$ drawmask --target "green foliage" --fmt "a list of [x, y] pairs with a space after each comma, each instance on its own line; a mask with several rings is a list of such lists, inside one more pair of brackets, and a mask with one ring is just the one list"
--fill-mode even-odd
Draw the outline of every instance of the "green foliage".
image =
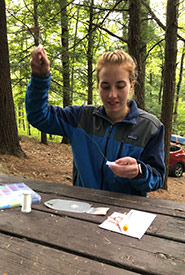
[[178, 113], [177, 128], [176, 132], [177, 134], [185, 137], [185, 122], [184, 124], [185, 120], [185, 102], [181, 97], [179, 100], [178, 109]]
[[[7, 22], [9, 46], [9, 51], [11, 70], [12, 86], [18, 125], [19, 134], [28, 135], [28, 126], [26, 122], [24, 107], [24, 98], [27, 84], [30, 77], [30, 52], [34, 46], [34, 37], [36, 30], [34, 27], [33, 8], [33, 0], [28, 0], [10, 1], [6, 0], [7, 10]], [[96, 86], [96, 81], [95, 70], [97, 57], [104, 52], [118, 48], [127, 49], [128, 21], [128, 1], [120, 1], [120, 5], [116, 5], [117, 1], [111, 1], [101, 0], [99, 1], [94, 1], [93, 16], [93, 68], [94, 72], [93, 77], [93, 103], [99, 105], [101, 103]], [[72, 104], [86, 104], [88, 96], [87, 93], [87, 51], [89, 35], [88, 32], [90, 1], [84, 0], [85, 1], [68, 1], [67, 9], [68, 13], [70, 71], [71, 81], [71, 93], [73, 101]], [[51, 63], [52, 83], [49, 98], [49, 103], [56, 105], [63, 105], [63, 88], [61, 50], [61, 14], [59, 1], [49, 0], [38, 1], [38, 11], [39, 33], [40, 42], [45, 48]], [[148, 21], [147, 24], [143, 24], [142, 36], [147, 45], [145, 87], [145, 93], [146, 109], [160, 118], [161, 110], [162, 95], [159, 96], [161, 89], [162, 79], [162, 68], [164, 64], [164, 30], [161, 29], [154, 20], [150, 20], [150, 15], [147, 16], [147, 10], [143, 6], [143, 12]], [[185, 136], [185, 119], [184, 115], [185, 105], [185, 80], [183, 75], [181, 86], [177, 120], [177, 132]], [[184, 38], [184, 25], [185, 13], [184, 0], [180, 3], [179, 25], [180, 27], [179, 32]], [[179, 76], [179, 66], [184, 44], [179, 40], [178, 45], [177, 80]], [[38, 131], [31, 127], [31, 136], [37, 136], [41, 135]], [[154, 11], [158, 15], [161, 5], [156, 3]], [[160, 18], [164, 22], [164, 17]]]

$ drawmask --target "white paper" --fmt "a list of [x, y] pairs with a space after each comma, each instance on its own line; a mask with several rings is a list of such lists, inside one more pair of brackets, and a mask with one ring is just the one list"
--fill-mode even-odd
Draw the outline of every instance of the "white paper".
[[109, 208], [101, 207], [93, 208], [93, 207], [89, 209], [86, 213], [96, 215], [106, 215], [108, 210], [109, 210]]
[[[141, 239], [144, 234], [155, 218], [157, 216], [154, 214], [136, 210], [132, 210], [126, 215], [121, 213], [115, 212], [106, 220], [101, 224], [100, 223], [99, 227], [122, 234], [140, 239]], [[126, 231], [123, 230], [124, 225], [128, 225], [128, 230]], [[115, 218], [120, 223], [118, 224], [114, 223]]]
[[110, 166], [108, 165], [116, 166], [118, 165], [114, 162], [108, 161], [107, 160], [106, 165]]

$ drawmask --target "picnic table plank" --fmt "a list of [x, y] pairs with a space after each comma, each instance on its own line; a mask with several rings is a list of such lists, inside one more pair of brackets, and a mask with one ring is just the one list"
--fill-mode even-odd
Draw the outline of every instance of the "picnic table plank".
[[[123, 275], [123, 270], [117, 267], [116, 267], [89, 259], [72, 254], [39, 244], [31, 242], [26, 242], [25, 240], [14, 237], [4, 235], [0, 235], [0, 274], [15, 275], [26, 275], [47, 275], [66, 274], [70, 275], [79, 274], [83, 275], [96, 274], [110, 274]], [[124, 270], [124, 274], [128, 275], [132, 275], [137, 274], [130, 271]]]
[[[185, 220], [183, 217], [179, 217], [179, 215], [176, 217], [172, 215], [172, 216], [158, 214], [152, 225], [148, 230], [147, 233], [150, 234], [179, 241], [185, 242], [185, 236], [184, 232], [185, 224]], [[83, 188], [83, 192], [82, 192], [81, 188], [70, 187], [70, 193], [68, 188], [68, 197], [64, 196], [66, 195], [61, 194], [60, 189], [64, 190], [62, 189], [67, 186], [64, 186], [59, 184], [55, 187], [54, 194], [49, 194], [41, 192], [40, 194], [42, 198], [42, 203], [38, 204], [32, 205], [33, 208], [47, 211], [45, 206], [43, 206], [43, 202], [53, 198], [69, 199], [73, 199], [74, 193], [76, 197], [76, 190], [80, 189], [81, 193], [85, 193], [86, 199], [89, 195], [89, 189]], [[109, 204], [105, 204], [101, 199], [101, 203], [92, 201], [93, 208], [94, 207], [102, 206], [106, 207], [110, 207], [108, 214], [110, 215], [114, 212], [122, 212], [120, 213], [128, 212], [131, 208], [122, 207], [120, 202], [120, 207], [113, 205], [117, 204], [117, 200], [115, 199], [116, 203], [112, 202], [111, 207]], [[93, 222], [100, 223], [102, 222], [104, 218], [93, 215], [86, 214], [68, 213], [64, 212], [63, 215], [68, 215], [74, 217], [80, 218], [86, 220], [86, 219]], [[9, 177], [1, 177], [0, 175], [0, 180], [4, 182], [9, 183], [9, 178], [13, 182], [15, 182], [15, 178]], [[42, 188], [42, 190], [48, 190], [51, 183], [45, 188], [45, 183], [37, 182]], [[28, 184], [32, 189], [35, 185], [35, 181], [30, 181], [32, 182]], [[22, 178], [16, 178], [17, 182], [20, 182]], [[48, 209], [52, 213], [56, 213], [56, 211]], [[92, 197], [87, 201], [91, 203]], [[161, 200], [153, 200], [161, 203]], [[135, 195], [131, 198], [135, 200]], [[125, 207], [124, 199], [122, 201]], [[155, 214], [155, 209], [152, 208], [152, 209]], [[56, 191], [56, 187], [60, 191]], [[142, 211], [146, 211], [145, 209], [141, 209]], [[108, 192], [112, 195], [114, 193]], [[86, 202], [85, 198], [85, 200], [79, 199]], [[44, 183], [44, 188], [42, 187]], [[91, 190], [92, 192], [95, 190]], [[61, 211], [58, 212], [62, 213]], [[144, 199], [146, 198], [141, 198]], [[171, 201], [170, 204], [171, 206]]]
[[179, 242], [167, 240], [152, 236], [144, 235], [141, 241], [134, 238], [127, 237], [120, 234], [99, 228], [96, 224], [80, 220], [67, 217], [63, 217], [34, 210], [29, 214], [22, 214], [18, 208], [5, 210], [1, 213], [0, 226], [1, 232], [8, 232], [10, 235], [28, 239], [30, 241], [42, 243], [46, 246], [54, 246], [58, 249], [70, 252], [79, 256], [97, 260], [109, 264], [113, 264], [124, 269], [128, 269], [132, 271], [150, 274], [183, 274], [185, 267], [184, 257], [185, 253], [185, 245]]
[[[168, 239], [184, 242], [185, 244], [185, 236], [184, 232], [185, 228], [185, 219], [181, 218], [173, 217], [160, 214], [157, 214], [157, 215], [154, 221], [147, 231], [147, 234], [154, 235]], [[103, 222], [106, 218], [107, 216], [109, 216], [114, 212], [127, 213], [131, 210], [130, 209], [123, 207], [118, 207], [112, 206], [107, 213], [106, 217], [105, 216], [92, 215], [85, 213], [75, 213], [64, 211], [58, 211], [48, 208], [43, 203], [51, 199], [51, 195], [41, 193], [42, 199], [41, 203], [32, 205], [32, 208], [44, 211], [48, 211], [51, 213], [63, 216], [67, 216], [80, 219], [90, 221], [99, 224]], [[52, 195], [52, 199], [66, 199], [65, 197], [61, 196]], [[101, 207], [101, 203], [92, 203], [93, 208], [94, 207]], [[104, 207], [109, 207], [109, 205], [104, 205]]]
[[31, 188], [37, 192], [61, 195], [67, 198], [73, 198], [80, 199], [84, 201], [101, 202], [102, 205], [107, 204], [116, 206], [121, 207], [121, 206], [129, 208], [134, 209], [151, 212], [151, 211], [156, 213], [165, 214], [169, 216], [172, 216], [185, 218], [185, 204], [177, 202], [172, 201], [149, 198], [145, 198], [138, 196], [128, 195], [120, 193], [105, 191], [100, 192], [102, 193], [96, 192], [98, 191], [94, 189], [84, 188], [82, 193], [82, 187], [73, 186], [73, 193], [70, 185], [60, 184], [52, 182], [47, 182], [39, 181], [17, 177], [13, 177], [5, 175], [0, 175], [0, 184], [19, 182], [23, 182]]
[[[157, 216], [152, 225], [149, 229], [148, 229], [146, 234], [154, 235], [169, 239], [178, 241], [185, 242], [185, 236], [184, 232], [185, 226], [185, 219], [172, 216], [163, 215], [161, 214], [157, 214]], [[79, 214], [81, 213], [74, 213], [62, 211], [57, 211], [47, 208], [43, 205], [44, 202], [51, 199], [51, 194], [40, 193], [40, 194], [42, 198], [42, 202], [38, 204], [34, 204], [33, 203], [32, 208], [44, 211], [48, 211], [52, 213], [58, 213], [58, 215], [65, 215], [70, 217], [79, 218], [83, 220], [91, 221], [96, 223], [99, 224], [105, 220], [105, 217], [100, 216], [90, 215], [85, 213]], [[131, 210], [125, 207], [118, 207], [113, 205], [115, 204], [112, 204], [108, 213], [108, 215], [110, 215], [114, 212], [127, 213]], [[67, 197], [57, 194], [52, 194], [52, 199], [60, 198], [61, 199], [70, 199], [69, 197], [65, 198]], [[102, 206], [100, 203], [96, 202], [92, 202], [92, 207], [97, 207]], [[102, 205], [105, 207], [109, 207], [111, 205], [106, 204]], [[90, 200], [89, 203], [91, 203]]]

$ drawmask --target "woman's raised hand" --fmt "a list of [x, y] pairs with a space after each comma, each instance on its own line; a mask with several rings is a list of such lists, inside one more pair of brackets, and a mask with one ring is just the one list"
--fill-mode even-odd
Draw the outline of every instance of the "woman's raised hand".
[[30, 63], [32, 71], [32, 72], [40, 75], [49, 73], [50, 69], [50, 62], [44, 49], [43, 46], [40, 45], [40, 46], [33, 48], [35, 49], [31, 52], [31, 56], [32, 58]]

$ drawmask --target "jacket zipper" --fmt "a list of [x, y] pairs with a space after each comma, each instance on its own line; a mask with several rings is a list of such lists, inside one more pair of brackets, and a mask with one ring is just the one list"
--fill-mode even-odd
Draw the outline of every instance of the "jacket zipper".
[[103, 189], [104, 181], [104, 169], [103, 169], [105, 161], [106, 161], [107, 149], [109, 139], [112, 131], [113, 125], [111, 125], [109, 130], [107, 138], [104, 152], [104, 156], [101, 169], [101, 177], [102, 177], [100, 189], [102, 190]]

